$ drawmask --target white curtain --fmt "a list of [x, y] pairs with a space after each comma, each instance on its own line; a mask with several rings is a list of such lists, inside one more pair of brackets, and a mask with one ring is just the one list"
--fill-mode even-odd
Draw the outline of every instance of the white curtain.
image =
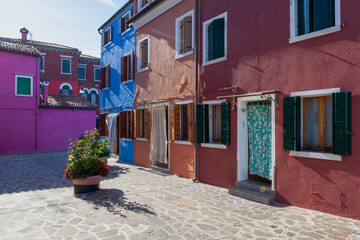
[[109, 131], [109, 136], [108, 140], [111, 142], [112, 148], [114, 147], [113, 145], [115, 141], [116, 131], [116, 120], [119, 115], [119, 113], [111, 113], [113, 114], [109, 114], [106, 119], [106, 123]]
[[160, 106], [158, 107], [154, 107], [153, 110], [152, 119], [151, 138], [150, 153], [150, 157], [149, 157], [152, 161], [153, 162], [165, 163], [165, 165], [168, 161], [167, 156], [167, 152], [166, 119], [166, 107], [164, 106]]

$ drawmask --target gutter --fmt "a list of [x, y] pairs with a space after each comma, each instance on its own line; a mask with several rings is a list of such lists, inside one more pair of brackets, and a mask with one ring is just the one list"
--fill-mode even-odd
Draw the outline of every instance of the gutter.
[[193, 180], [194, 182], [198, 180], [198, 167], [199, 163], [198, 158], [198, 145], [197, 122], [197, 113], [196, 109], [198, 104], [198, 92], [199, 72], [199, 21], [199, 1], [202, 1], [200, 0], [195, 0], [195, 52], [195, 102], [194, 120], [195, 126], [195, 141], [194, 162], [194, 169], [195, 175]]

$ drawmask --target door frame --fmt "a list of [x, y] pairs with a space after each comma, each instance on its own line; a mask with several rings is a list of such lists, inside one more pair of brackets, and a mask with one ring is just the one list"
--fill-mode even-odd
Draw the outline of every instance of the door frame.
[[[262, 96], [251, 96], [249, 97], [239, 97], [237, 100], [237, 167], [237, 181], [244, 181], [248, 180], [248, 157], [249, 159], [248, 150], [248, 132], [247, 109], [247, 103], [252, 102], [261, 102], [267, 99]], [[275, 156], [275, 105], [273, 101], [270, 101], [271, 105], [271, 131], [272, 135], [271, 138], [272, 170], [271, 168], [272, 180], [272, 189], [275, 190]], [[269, 94], [274, 100], [275, 98], [275, 94]]]

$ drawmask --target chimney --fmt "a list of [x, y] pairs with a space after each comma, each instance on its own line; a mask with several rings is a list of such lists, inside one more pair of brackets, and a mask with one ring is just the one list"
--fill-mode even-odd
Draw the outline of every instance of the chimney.
[[25, 27], [21, 29], [20, 28], [20, 32], [22, 35], [22, 40], [27, 40], [27, 36], [29, 32]]

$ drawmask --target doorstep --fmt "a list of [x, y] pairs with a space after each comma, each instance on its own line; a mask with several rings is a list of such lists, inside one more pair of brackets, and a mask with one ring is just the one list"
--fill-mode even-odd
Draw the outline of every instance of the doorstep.
[[236, 182], [236, 186], [232, 188], [229, 189], [229, 194], [236, 196], [237, 196], [253, 201], [265, 204], [271, 204], [275, 202], [275, 192], [271, 189], [271, 185], [266, 183], [259, 182], [257, 181], [248, 180], [240, 182]]

